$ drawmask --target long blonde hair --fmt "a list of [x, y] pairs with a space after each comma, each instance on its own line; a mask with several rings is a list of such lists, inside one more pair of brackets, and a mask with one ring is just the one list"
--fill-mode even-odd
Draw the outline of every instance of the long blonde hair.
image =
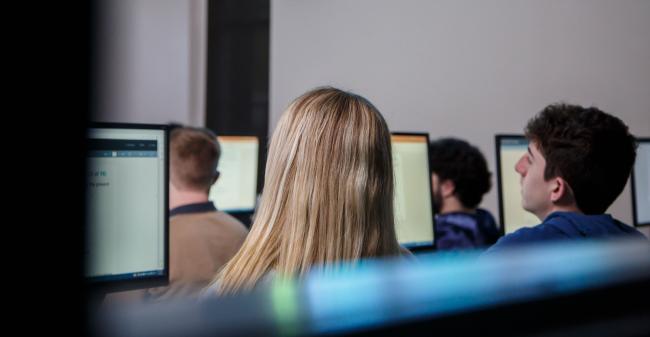
[[339, 261], [356, 261], [360, 258], [399, 255], [399, 246], [396, 239], [393, 214], [393, 173], [390, 138], [386, 122], [376, 108], [363, 97], [326, 86], [307, 92], [292, 102], [281, 118], [272, 137], [268, 154], [263, 194], [251, 230], [239, 251], [217, 275], [218, 293], [229, 294], [252, 289], [266, 273], [273, 271], [280, 276], [302, 276], [313, 266], [325, 267]]

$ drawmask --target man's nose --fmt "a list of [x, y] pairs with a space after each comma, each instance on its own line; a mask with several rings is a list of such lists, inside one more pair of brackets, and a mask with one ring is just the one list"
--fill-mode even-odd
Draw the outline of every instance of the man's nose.
[[515, 165], [515, 171], [520, 174], [520, 175], [525, 176], [526, 170], [525, 156], [522, 156], [519, 160]]

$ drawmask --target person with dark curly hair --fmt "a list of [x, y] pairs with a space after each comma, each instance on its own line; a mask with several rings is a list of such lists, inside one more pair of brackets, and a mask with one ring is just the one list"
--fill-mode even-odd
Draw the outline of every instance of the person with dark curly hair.
[[495, 243], [499, 236], [499, 232], [493, 216], [487, 211], [478, 207], [483, 197], [491, 188], [491, 174], [488, 169], [486, 161], [480, 150], [463, 140], [452, 138], [444, 138], [431, 142], [429, 148], [434, 210], [436, 214], [436, 246], [438, 250], [479, 248], [489, 246]]
[[604, 213], [624, 189], [636, 157], [636, 140], [629, 132], [628, 127], [618, 118], [593, 107], [585, 108], [580, 106], [560, 103], [549, 105], [529, 121], [525, 129], [526, 136], [529, 141], [528, 152], [514, 165], [521, 178], [522, 207], [537, 216], [543, 223], [530, 228], [523, 228], [503, 237], [489, 249], [489, 253], [508, 247], [529, 243], [574, 239], [601, 239], [626, 237], [645, 238], [639, 231]]

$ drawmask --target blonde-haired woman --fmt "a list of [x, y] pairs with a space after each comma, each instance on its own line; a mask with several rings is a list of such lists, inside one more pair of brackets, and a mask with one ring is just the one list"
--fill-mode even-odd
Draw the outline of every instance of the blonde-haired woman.
[[250, 290], [269, 274], [280, 276], [303, 276], [313, 265], [326, 269], [334, 263], [344, 261], [356, 261], [364, 258], [400, 255], [400, 250], [394, 230], [393, 207], [393, 172], [389, 129], [379, 111], [366, 98], [326, 86], [307, 92], [292, 102], [281, 118], [271, 139], [268, 155], [263, 193], [251, 230], [239, 251], [217, 275], [211, 289], [220, 294], [231, 294]]

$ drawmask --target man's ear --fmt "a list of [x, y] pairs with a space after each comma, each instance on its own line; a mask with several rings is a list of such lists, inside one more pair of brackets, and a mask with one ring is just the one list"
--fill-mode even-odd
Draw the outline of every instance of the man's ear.
[[455, 191], [455, 186], [454, 182], [450, 179], [446, 179], [440, 183], [442, 193], [442, 197], [445, 198], [454, 195]]
[[215, 171], [215, 174], [214, 174], [210, 185], [205, 192], [209, 194], [212, 187], [216, 182], [220, 176], [220, 172], [219, 171]]
[[568, 183], [563, 178], [559, 177], [552, 178], [551, 193], [550, 198], [553, 203], [574, 203], [574, 197], [571, 189]]

